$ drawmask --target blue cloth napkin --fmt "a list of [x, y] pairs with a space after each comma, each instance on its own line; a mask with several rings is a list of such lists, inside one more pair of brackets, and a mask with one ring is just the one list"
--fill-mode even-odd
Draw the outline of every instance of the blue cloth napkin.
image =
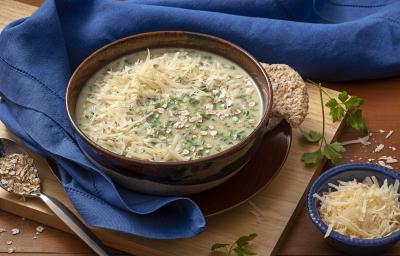
[[31, 149], [54, 160], [60, 169], [65, 190], [75, 207], [88, 224], [151, 238], [169, 239], [195, 236], [205, 228], [205, 221], [200, 209], [188, 198], [148, 196], [126, 190], [116, 184], [87, 160], [75, 143], [75, 135], [68, 122], [64, 106], [64, 93], [70, 75], [83, 59], [100, 47], [117, 39], [137, 33], [160, 30], [184, 30], [211, 34], [230, 40], [246, 49], [262, 61], [270, 63], [287, 63], [299, 71], [305, 78], [334, 81], [377, 78], [398, 75], [400, 71], [400, 1], [394, 0], [379, 1], [373, 0], [289, 0], [285, 1], [271, 0], [194, 0], [190, 1], [176, 0], [129, 0], [120, 2], [113, 0], [49, 0], [44, 3], [41, 8], [30, 17], [15, 21], [6, 27], [0, 35], [0, 92], [3, 99], [0, 105], [0, 119]]

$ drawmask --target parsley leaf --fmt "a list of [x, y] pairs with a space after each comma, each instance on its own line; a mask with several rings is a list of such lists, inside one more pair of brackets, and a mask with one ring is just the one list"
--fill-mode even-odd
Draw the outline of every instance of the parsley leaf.
[[306, 140], [306, 141], [311, 143], [315, 143], [319, 142], [322, 138], [322, 134], [312, 130], [308, 132], [306, 132], [302, 130], [301, 131], [303, 136]]
[[339, 104], [336, 99], [331, 98], [333, 99], [331, 99], [324, 105], [331, 109], [332, 108], [336, 108]]
[[301, 159], [307, 165], [313, 165], [318, 163], [322, 158], [322, 154], [321, 149], [316, 150], [318, 151], [304, 153]]
[[[319, 145], [319, 149], [313, 152], [308, 152], [303, 154], [301, 159], [307, 165], [313, 165], [319, 162], [324, 157], [330, 160], [335, 165], [339, 164], [342, 158], [342, 154], [345, 150], [342, 144], [337, 142], [328, 144], [325, 138], [325, 115], [324, 106], [329, 107], [331, 117], [333, 122], [339, 121], [347, 114], [347, 125], [364, 133], [369, 132], [366, 125], [362, 118], [362, 110], [358, 108], [363, 104], [363, 100], [356, 96], [350, 96], [347, 91], [341, 92], [336, 99], [331, 97], [322, 87], [321, 83], [316, 83], [308, 79], [309, 82], [318, 87], [320, 96], [322, 115], [322, 134], [312, 131], [307, 133], [302, 131], [304, 138], [308, 141], [314, 143], [321, 141]], [[323, 94], [327, 95], [330, 99], [325, 105], [324, 103]]]
[[355, 129], [362, 131], [363, 133], [367, 133], [368, 131], [367, 127], [364, 122], [362, 118], [362, 110], [359, 109], [354, 112], [350, 114], [349, 115], [347, 119], [347, 124], [354, 128]]
[[344, 117], [346, 110], [340, 105], [336, 99], [331, 99], [324, 105], [326, 106], [330, 109], [330, 113], [333, 122], [339, 121], [342, 117]]
[[[247, 247], [250, 241], [257, 237], [257, 234], [253, 233], [252, 234], [239, 237], [232, 245], [231, 244], [229, 250], [228, 248], [229, 244], [220, 243], [216, 243], [212, 245], [211, 250], [213, 251], [224, 248], [227, 256], [230, 256], [232, 251], [237, 255], [235, 256], [249, 256], [256, 255], [256, 253], [249, 250]], [[236, 246], [235, 247], [235, 248], [232, 247]]]
[[237, 246], [242, 247], [248, 245], [248, 242], [254, 239], [254, 238], [258, 235], [254, 233], [252, 234], [251, 234], [247, 236], [241, 236], [236, 242]]
[[227, 248], [228, 245], [229, 247], [229, 244], [219, 243], [214, 243], [211, 248], [212, 251], [214, 251], [221, 248]]
[[341, 158], [342, 158], [342, 154], [345, 150], [345, 148], [340, 143], [336, 142], [334, 143], [325, 145], [322, 150], [322, 154], [334, 164], [336, 165], [340, 164]]
[[341, 92], [338, 96], [338, 99], [343, 103], [347, 100], [349, 96], [347, 91], [345, 91]]
[[357, 97], [358, 96], [351, 96], [350, 99], [348, 99], [345, 103], [344, 101], [344, 106], [345, 104], [347, 110], [350, 111], [362, 105], [363, 104], [363, 100], [362, 99]]
[[330, 113], [333, 122], [339, 121], [345, 114], [349, 114], [347, 121], [348, 124], [355, 129], [359, 130], [366, 134], [367, 128], [365, 124], [362, 119], [361, 110], [357, 109], [359, 107], [363, 104], [363, 100], [357, 96], [353, 96], [349, 97], [348, 93], [345, 91], [339, 94], [338, 99], [343, 103], [339, 103], [336, 99], [331, 98], [325, 105], [330, 109]]
[[234, 252], [235, 252], [237, 256], [247, 256], [256, 255], [256, 253], [252, 252], [249, 250], [245, 248], [240, 247], [236, 247], [235, 249], [234, 247]]

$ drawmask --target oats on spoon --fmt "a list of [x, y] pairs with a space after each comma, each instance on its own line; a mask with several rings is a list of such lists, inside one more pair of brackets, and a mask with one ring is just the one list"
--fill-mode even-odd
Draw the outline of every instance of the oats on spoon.
[[30, 194], [40, 189], [40, 181], [37, 170], [33, 163], [33, 159], [26, 154], [20, 153], [14, 153], [0, 158], [0, 175], [1, 179], [0, 181], [3, 187], [5, 187], [7, 191], [15, 193], [19, 195], [25, 196]]

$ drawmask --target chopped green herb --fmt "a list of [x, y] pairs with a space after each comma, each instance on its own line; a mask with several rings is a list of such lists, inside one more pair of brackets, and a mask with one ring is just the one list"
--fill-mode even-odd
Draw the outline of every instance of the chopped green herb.
[[[170, 50], [162, 54], [152, 53], [150, 59], [152, 63], [145, 68], [151, 69], [151, 76], [138, 79], [141, 72], [136, 68], [144, 64], [144, 60], [138, 61], [132, 57], [125, 57], [110, 66], [106, 66], [103, 70], [108, 74], [97, 73], [95, 79], [96, 83], [88, 83], [89, 88], [86, 95], [99, 101], [98, 105], [94, 104], [93, 100], [85, 102], [92, 110], [101, 105], [106, 108], [113, 109], [113, 115], [105, 120], [96, 120], [95, 127], [102, 127], [109, 139], [96, 138], [100, 144], [105, 142], [112, 149], [110, 136], [116, 129], [121, 135], [112, 139], [115, 145], [114, 152], [122, 152], [116, 147], [125, 146], [124, 153], [132, 152], [140, 154], [152, 155], [150, 148], [153, 146], [161, 150], [168, 149], [173, 145], [177, 154], [186, 159], [192, 159], [217, 153], [245, 138], [254, 128], [260, 119], [259, 108], [250, 106], [249, 102], [259, 102], [259, 96], [256, 89], [250, 94], [244, 92], [251, 83], [255, 87], [250, 78], [232, 62], [223, 60], [213, 55], [196, 52], [182, 52], [177, 55], [178, 61], [175, 57], [178, 52]], [[88, 121], [95, 113], [89, 113], [87, 108], [79, 121], [82, 125], [88, 127]], [[144, 139], [143, 147], [130, 142], [126, 143], [126, 138], [136, 138], [136, 136]], [[180, 65], [179, 72], [164, 72], [174, 66], [172, 60], [185, 64]], [[115, 80], [122, 72], [128, 78]], [[154, 61], [162, 56], [168, 63]], [[104, 112], [95, 111], [100, 117], [104, 117]], [[111, 84], [118, 84], [118, 88], [111, 88]], [[211, 67], [213, 71], [211, 77], [209, 71]], [[219, 70], [215, 68], [214, 64], [218, 64]], [[126, 88], [129, 94], [124, 95]], [[246, 122], [254, 118], [254, 122]], [[188, 62], [193, 61], [189, 66]], [[242, 89], [239, 85], [244, 85]]]
[[191, 97], [189, 101], [192, 106], [197, 106], [200, 102], [200, 101], [193, 97]]

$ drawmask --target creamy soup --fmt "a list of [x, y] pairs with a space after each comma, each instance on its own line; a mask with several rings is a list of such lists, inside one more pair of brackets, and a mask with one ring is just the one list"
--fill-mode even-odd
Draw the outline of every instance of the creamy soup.
[[99, 145], [113, 152], [130, 158], [154, 161], [176, 161], [196, 159], [218, 153], [238, 143], [250, 134], [260, 122], [262, 110], [261, 95], [253, 80], [241, 67], [226, 59], [203, 51], [168, 48], [141, 52], [126, 56], [111, 63], [98, 72], [87, 82], [79, 96], [76, 115], [78, 126], [88, 137]]

